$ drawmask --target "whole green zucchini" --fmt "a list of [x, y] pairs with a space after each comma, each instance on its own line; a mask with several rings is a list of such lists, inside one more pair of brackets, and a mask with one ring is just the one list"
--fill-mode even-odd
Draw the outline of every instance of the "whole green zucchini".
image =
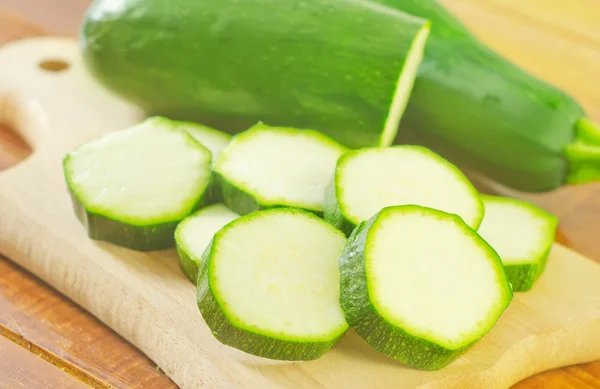
[[429, 22], [378, 4], [357, 0], [311, 0], [293, 1], [271, 0], [97, 0], [88, 10], [82, 32], [83, 54], [88, 68], [103, 84], [154, 114], [199, 122], [233, 132], [244, 130], [260, 121], [272, 126], [291, 123], [294, 127], [318, 130], [350, 147], [389, 145], [394, 141], [399, 122], [410, 94], [429, 32]]
[[[97, 0], [88, 13], [81, 35], [87, 66], [105, 85], [155, 114], [196, 121], [235, 132], [263, 120], [266, 124], [319, 130], [351, 148], [387, 144], [395, 131], [389, 127], [401, 116], [400, 131], [395, 143], [419, 144], [430, 148], [462, 168], [477, 171], [502, 184], [523, 191], [549, 191], [562, 186], [600, 180], [600, 129], [585, 117], [585, 112], [575, 100], [559, 89], [527, 73], [483, 44], [465, 28], [461, 22], [434, 0], [283, 0], [125, 0], [120, 2]], [[410, 83], [403, 83], [405, 95], [392, 104], [396, 79], [409, 52], [418, 63], [418, 44], [411, 40], [424, 24], [397, 12], [404, 12], [428, 19], [432, 24], [427, 42], [406, 112], [402, 116], [403, 104]], [[397, 110], [388, 114], [391, 105]], [[410, 79], [410, 71], [402, 72]]]
[[600, 129], [585, 118], [584, 110], [574, 99], [563, 91], [528, 73], [497, 53], [477, 39], [462, 23], [435, 0], [369, 0], [415, 15], [429, 19], [433, 23], [424, 58], [407, 108], [401, 122], [397, 143], [417, 143], [431, 148], [456, 164], [482, 173], [498, 182], [519, 190], [533, 192], [553, 190], [566, 184], [577, 184], [600, 180]]

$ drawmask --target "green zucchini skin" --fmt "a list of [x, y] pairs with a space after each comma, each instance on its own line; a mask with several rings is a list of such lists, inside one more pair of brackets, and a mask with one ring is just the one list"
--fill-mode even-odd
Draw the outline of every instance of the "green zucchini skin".
[[[85, 229], [89, 237], [95, 240], [102, 241], [137, 251], [145, 252], [168, 249], [175, 246], [175, 241], [174, 234], [179, 221], [168, 222], [164, 223], [145, 226], [140, 226], [118, 221], [101, 214], [88, 211], [82, 203], [73, 192], [69, 188], [69, 193], [72, 200], [72, 204], [75, 214]], [[194, 209], [201, 207], [205, 201], [203, 195]]]
[[176, 251], [180, 260], [180, 267], [183, 273], [189, 281], [196, 285], [199, 268], [199, 263], [188, 254], [184, 248], [180, 245], [176, 243]]
[[335, 227], [343, 232], [346, 236], [350, 236], [355, 231], [356, 225], [345, 217], [337, 198], [337, 188], [335, 173], [326, 189], [324, 203], [324, 207], [323, 218]]
[[[360, 223], [353, 231], [348, 240], [344, 251], [340, 259], [340, 302], [348, 324], [352, 328], [376, 350], [381, 353], [390, 356], [399, 361], [420, 370], [433, 371], [441, 369], [454, 361], [468, 351], [477, 341], [455, 349], [449, 349], [426, 339], [416, 337], [384, 320], [370, 299], [367, 281], [365, 250], [369, 231], [381, 213], [381, 211], [369, 219]], [[513, 298], [512, 290], [505, 278], [506, 286], [505, 309]], [[498, 256], [498, 267], [502, 266]], [[457, 220], [464, 224], [459, 217], [455, 216]], [[403, 207], [416, 207], [411, 204]], [[396, 207], [386, 207], [382, 212], [387, 209]]]
[[222, 175], [213, 171], [213, 175], [215, 178], [215, 186], [219, 188], [220, 192], [219, 197], [224, 204], [229, 208], [240, 215], [244, 215], [269, 208], [277, 207], [275, 206], [266, 206], [257, 201], [257, 199], [251, 195], [230, 182]]
[[428, 21], [372, 3], [355, 0], [305, 0], [301, 1], [259, 0], [248, 2], [233, 0], [196, 0], [178, 1], [176, 5], [170, 0], [126, 0], [118, 2], [98, 0], [89, 8], [81, 33], [84, 60], [90, 72], [107, 87], [155, 115], [163, 115], [176, 119], [195, 121], [235, 133], [261, 121], [274, 126], [281, 125], [318, 130], [348, 146], [379, 145], [401, 71], [418, 32], [429, 29]]
[[543, 270], [547, 261], [547, 254], [542, 258], [543, 264], [520, 264], [508, 265], [504, 267], [505, 272], [513, 288], [514, 292], [526, 292], [531, 290], [537, 279], [543, 272]]
[[[565, 147], [576, 140], [578, 121], [586, 115], [578, 102], [561, 90], [526, 72], [482, 43], [455, 17], [435, 0], [369, 0], [428, 19], [432, 22], [431, 32], [409, 104], [401, 121], [398, 142], [420, 144], [431, 148], [456, 164], [480, 172], [491, 179], [518, 190], [529, 192], [540, 192], [552, 190], [567, 184], [570, 176], [578, 168], [565, 154]], [[600, 166], [596, 161], [595, 172]]]

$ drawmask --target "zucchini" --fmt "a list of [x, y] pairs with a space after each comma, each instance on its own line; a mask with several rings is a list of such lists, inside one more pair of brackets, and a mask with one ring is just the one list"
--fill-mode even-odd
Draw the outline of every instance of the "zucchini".
[[505, 271], [514, 291], [523, 292], [530, 290], [545, 268], [549, 253], [554, 241], [558, 222], [555, 216], [530, 203], [515, 199], [495, 196], [484, 195], [482, 198], [485, 210], [485, 216], [478, 232], [498, 253], [503, 262]]
[[[346, 241], [343, 234], [321, 219], [306, 211], [290, 208], [277, 208], [256, 212], [236, 219], [216, 233], [211, 244], [202, 255], [197, 291], [197, 303], [202, 316], [217, 340], [227, 345], [257, 356], [281, 360], [310, 360], [318, 358], [333, 346], [348, 328], [338, 300], [339, 290], [339, 275], [338, 262]], [[196, 257], [202, 253], [194, 250]]]
[[351, 328], [377, 351], [415, 368], [425, 370], [437, 370], [447, 365], [464, 353], [493, 327], [512, 299], [513, 294], [502, 267], [502, 263], [496, 252], [458, 216], [415, 205], [387, 207], [357, 227], [349, 239], [340, 260], [340, 302], [347, 321]]
[[236, 135], [230, 143], [220, 154], [213, 167], [222, 194], [223, 202], [231, 209], [241, 215], [267, 208], [283, 206], [301, 208], [322, 215], [325, 190], [334, 171], [337, 159], [346, 151], [344, 147], [320, 133], [312, 130], [273, 127], [260, 123], [245, 131]]
[[[280, 1], [182, 0], [173, 8], [171, 0], [146, 0], [141, 8], [139, 0], [97, 0], [87, 13], [81, 37], [86, 66], [102, 84], [151, 112], [200, 122], [237, 132], [261, 120], [272, 125], [320, 130], [350, 148], [386, 146], [396, 131], [391, 125], [401, 116], [398, 143], [419, 144], [432, 149], [460, 167], [476, 171], [504, 185], [525, 192], [549, 191], [567, 184], [579, 184], [600, 180], [600, 128], [586, 119], [584, 110], [573, 97], [522, 69], [481, 42], [460, 21], [435, 0], [327, 0]], [[419, 68], [404, 116], [404, 99], [408, 96], [415, 67]], [[585, 144], [581, 141], [591, 132], [595, 141]], [[433, 22], [428, 36], [428, 24], [417, 16]], [[396, 88], [400, 68], [404, 77]], [[420, 53], [426, 42], [424, 57]]]
[[190, 120], [237, 133], [261, 121], [273, 125], [317, 130], [350, 147], [388, 145], [393, 142], [428, 37], [429, 21], [366, 1], [352, 0], [306, 0], [300, 1], [262, 0], [249, 1], [229, 0], [182, 0], [174, 7], [172, 0], [145, 0], [142, 7], [139, 0], [96, 0], [87, 12], [81, 33], [84, 61], [89, 72], [106, 87], [154, 115], [161, 114], [175, 119]]
[[[214, 164], [220, 152], [228, 145], [231, 140], [231, 135], [204, 125], [192, 122], [171, 120], [166, 118], [160, 118], [166, 123], [187, 132], [198, 142], [210, 150], [212, 157], [212, 163]], [[206, 193], [205, 204], [212, 204], [222, 202], [221, 191], [218, 181], [214, 175], [213, 175], [209, 186]]]
[[[600, 180], [600, 129], [585, 118], [586, 114], [580, 104], [565, 92], [525, 71], [481, 42], [454, 16], [435, 0], [370, 0], [394, 9], [429, 19], [432, 23], [431, 32], [408, 106], [401, 122], [397, 143], [409, 143], [427, 146], [459, 166], [478, 172], [504, 185], [521, 191], [534, 192], [550, 191], [567, 184], [579, 184]], [[588, 144], [583, 145], [583, 139], [589, 139]]]
[[477, 229], [483, 217], [483, 206], [477, 191], [467, 178], [459, 169], [428, 149], [418, 146], [403, 145], [384, 148], [368, 148], [350, 151], [344, 154], [338, 159], [334, 176], [326, 190], [324, 218], [338, 228], [349, 234], [359, 224], [373, 215], [386, 206], [412, 204], [425, 206], [457, 214], [472, 228]]
[[63, 163], [65, 177], [76, 215], [85, 227], [90, 238], [141, 251], [165, 249], [174, 245], [174, 232], [177, 224], [202, 204], [211, 176], [211, 152], [195, 141], [190, 135], [154, 118], [150, 118], [130, 128], [108, 134], [80, 146], [65, 156]]
[[[170, 120], [170, 123], [178, 128], [187, 132], [198, 142], [211, 151], [213, 164], [222, 149], [226, 147], [231, 140], [231, 135], [207, 126], [192, 122]], [[169, 120], [165, 118], [164, 120]]]
[[214, 204], [199, 210], [182, 221], [177, 227], [175, 234], [175, 238], [177, 251], [180, 261], [180, 265], [183, 272], [190, 281], [196, 285], [201, 255], [210, 243], [215, 233], [229, 223], [239, 217], [239, 216], [222, 204]]

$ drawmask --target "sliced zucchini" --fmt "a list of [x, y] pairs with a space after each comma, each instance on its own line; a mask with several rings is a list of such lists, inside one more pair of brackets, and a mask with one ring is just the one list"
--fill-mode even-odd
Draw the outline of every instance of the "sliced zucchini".
[[452, 362], [480, 339], [492, 328], [512, 299], [512, 291], [504, 273], [501, 260], [493, 249], [457, 215], [414, 205], [387, 207], [357, 227], [349, 239], [340, 261], [340, 301], [348, 324], [368, 343], [376, 350], [415, 368], [426, 370], [437, 370]]
[[478, 232], [498, 253], [503, 262], [505, 271], [514, 291], [521, 292], [530, 290], [535, 282], [544, 271], [549, 253], [555, 238], [558, 221], [557, 217], [541, 209], [534, 205], [517, 199], [494, 196], [483, 195], [482, 198], [485, 210], [485, 215]]
[[[338, 262], [346, 241], [343, 234], [315, 215], [303, 210], [291, 208], [277, 208], [255, 212], [236, 219], [217, 232], [210, 246], [202, 255], [197, 291], [198, 306], [203, 317], [216, 339], [225, 344], [256, 356], [280, 360], [310, 360], [318, 358], [334, 345], [348, 328], [339, 303], [339, 275]], [[200, 256], [199, 250], [193, 255]]]
[[[178, 128], [187, 131], [197, 141], [211, 151], [212, 157], [212, 163], [214, 164], [219, 154], [228, 144], [231, 140], [231, 135], [204, 125], [201, 125], [196, 123], [183, 121], [172, 121], [172, 124]], [[214, 173], [208, 188], [205, 201], [207, 205], [222, 202], [221, 189], [219, 183]]]
[[223, 202], [236, 213], [242, 215], [262, 209], [283, 206], [301, 208], [322, 215], [325, 190], [333, 174], [336, 162], [340, 155], [346, 151], [344, 147], [317, 131], [267, 126], [260, 123], [235, 136], [227, 147], [221, 152], [214, 165], [213, 169], [216, 173], [221, 187]]
[[139, 124], [127, 129], [109, 134], [80, 146], [65, 157], [63, 162], [64, 172], [76, 214], [92, 239], [104, 241], [139, 251], [164, 249], [174, 245], [174, 232], [177, 224], [202, 204], [211, 176], [211, 153], [185, 132], [150, 118]]
[[411, 204], [424, 206], [459, 215], [470, 227], [477, 229], [483, 217], [483, 206], [477, 191], [464, 174], [456, 167], [425, 147], [405, 145], [385, 148], [368, 148], [350, 151], [339, 158], [334, 177], [327, 189], [324, 216], [327, 221], [348, 234], [361, 222], [368, 219], [386, 206]]
[[215, 204], [201, 209], [185, 219], [178, 225], [175, 234], [176, 245], [182, 270], [189, 280], [196, 284], [201, 255], [209, 245], [215, 233], [226, 225], [240, 216], [222, 204]]
[[207, 126], [191, 122], [175, 121], [175, 124], [181, 129], [186, 131], [200, 143], [211, 151], [214, 163], [219, 154], [228, 144], [231, 140], [231, 135]]

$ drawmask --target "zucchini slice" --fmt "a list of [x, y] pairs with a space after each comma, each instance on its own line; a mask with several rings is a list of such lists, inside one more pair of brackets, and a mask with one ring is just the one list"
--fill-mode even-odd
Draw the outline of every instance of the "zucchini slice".
[[211, 153], [185, 132], [150, 118], [125, 130], [114, 132], [84, 144], [65, 156], [63, 163], [65, 177], [76, 214], [92, 239], [104, 241], [139, 251], [148, 251], [168, 248], [174, 245], [174, 232], [177, 224], [202, 204], [211, 176]]
[[[220, 152], [228, 145], [231, 140], [231, 135], [207, 126], [185, 121], [170, 121], [172, 125], [187, 132], [197, 141], [211, 151], [212, 157], [212, 163], [214, 164]], [[221, 190], [220, 187], [219, 182], [214, 173], [207, 191], [205, 202], [207, 204], [212, 204], [222, 202]]]
[[412, 367], [424, 370], [437, 370], [455, 360], [487, 333], [495, 324], [512, 299], [512, 291], [504, 273], [501, 260], [493, 249], [457, 215], [414, 205], [387, 207], [357, 227], [349, 239], [340, 260], [340, 301], [348, 324], [373, 348]]
[[159, 126], [170, 127], [185, 131], [195, 139], [199, 143], [211, 152], [213, 162], [215, 161], [222, 149], [226, 147], [231, 140], [232, 135], [207, 126], [193, 122], [177, 120], [173, 120], [163, 116], [154, 116], [146, 119], [146, 123]]
[[430, 150], [420, 146], [403, 145], [384, 148], [368, 148], [350, 151], [340, 157], [337, 164], [334, 177], [327, 189], [324, 214], [325, 219], [349, 235], [358, 224], [372, 216], [386, 206], [411, 204], [424, 206], [459, 215], [470, 227], [477, 229], [483, 217], [483, 206], [477, 191], [465, 175], [455, 166]]
[[231, 209], [241, 215], [263, 209], [284, 206], [300, 208], [322, 215], [325, 190], [334, 172], [337, 159], [345, 152], [346, 148], [317, 131], [268, 126], [260, 123], [233, 137], [232, 141], [220, 154], [213, 167], [221, 187], [223, 202]]
[[215, 204], [201, 209], [185, 219], [178, 225], [175, 234], [176, 245], [178, 254], [180, 259], [181, 269], [191, 282], [196, 285], [201, 255], [209, 245], [215, 233], [226, 225], [240, 216], [238, 215], [222, 204]]
[[191, 122], [179, 121], [174, 121], [174, 124], [179, 128], [186, 131], [197, 141], [211, 151], [213, 163], [217, 158], [220, 152], [228, 145], [231, 140], [231, 135], [207, 126]]
[[481, 236], [497, 251], [503, 262], [508, 279], [515, 291], [524, 292], [530, 290], [535, 282], [544, 271], [549, 253], [555, 238], [558, 221], [557, 217], [527, 202], [515, 199], [496, 196], [482, 195], [485, 212], [483, 221], [478, 231]]
[[281, 360], [310, 360], [318, 358], [333, 346], [348, 328], [339, 303], [339, 276], [338, 261], [347, 241], [341, 232], [313, 214], [303, 210], [291, 208], [276, 208], [256, 212], [236, 219], [217, 232], [210, 246], [204, 253], [201, 260], [197, 291], [197, 300], [200, 312], [216, 339], [225, 344], [251, 354], [265, 358]]

